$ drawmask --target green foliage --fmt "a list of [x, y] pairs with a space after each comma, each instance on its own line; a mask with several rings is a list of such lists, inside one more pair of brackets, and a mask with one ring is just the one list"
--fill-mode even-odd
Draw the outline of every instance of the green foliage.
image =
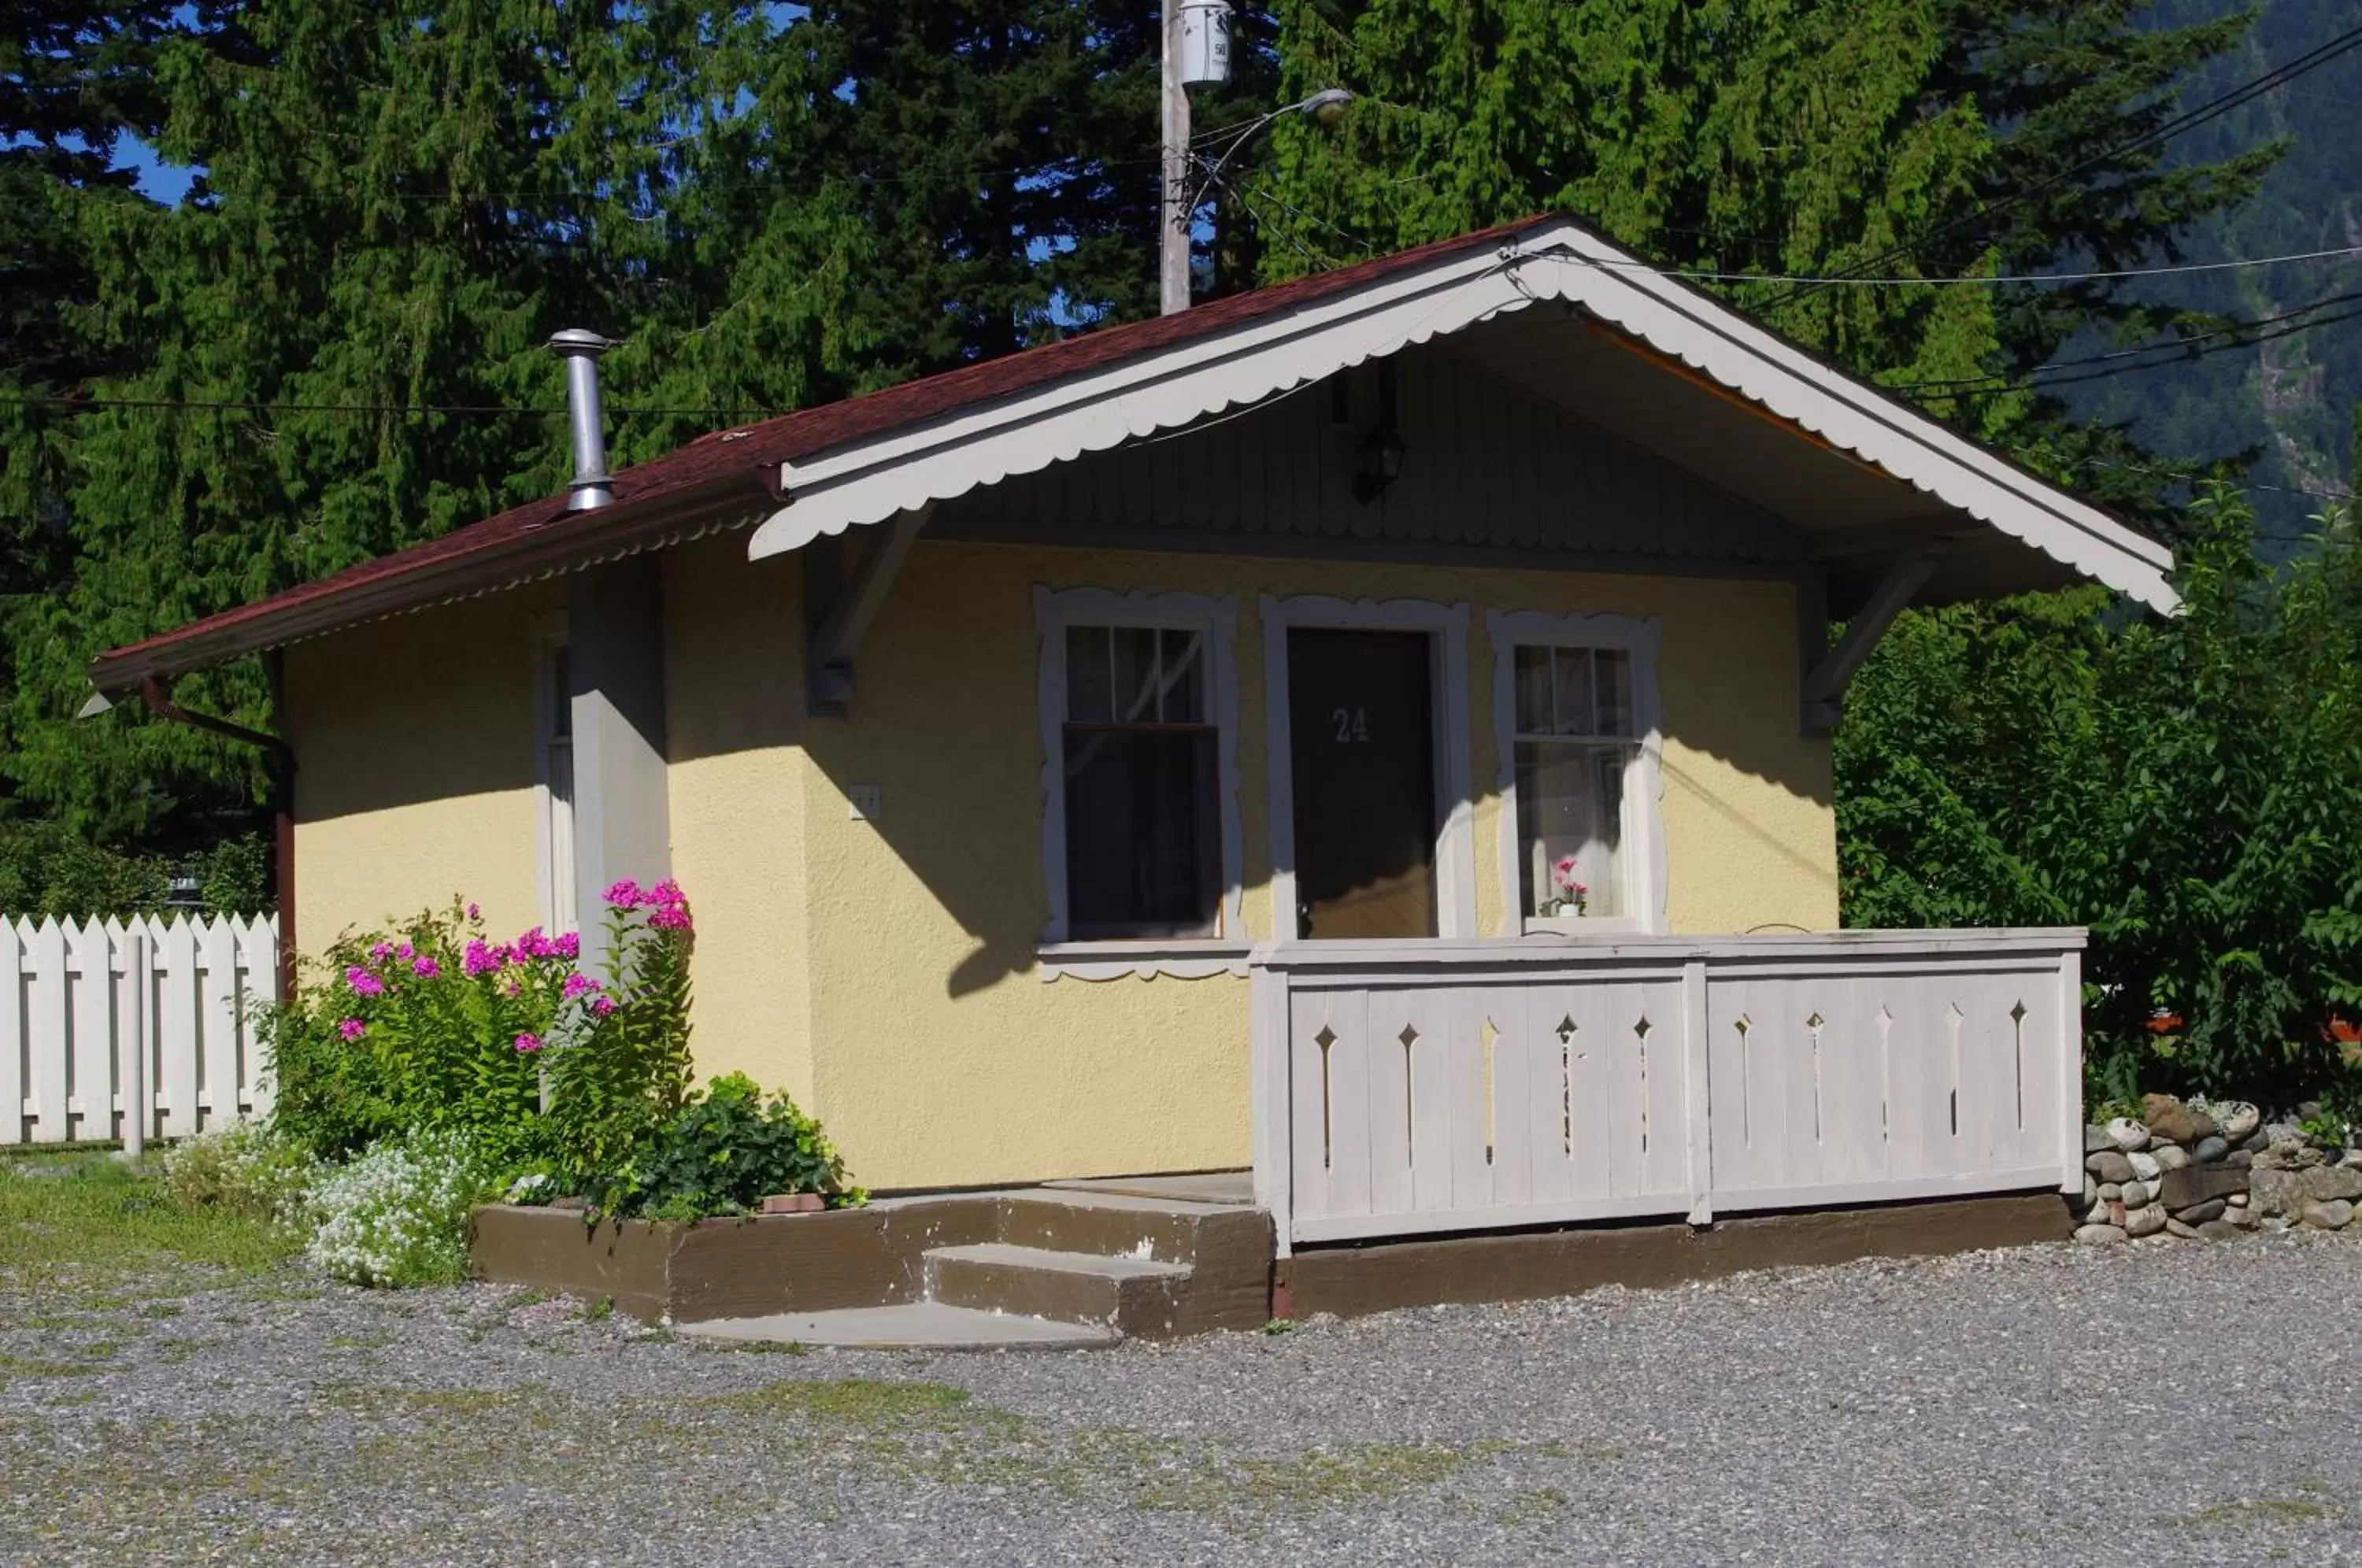
[[2362, 547], [2349, 521], [2330, 519], [2318, 549], [2272, 576], [2255, 564], [2248, 509], [2221, 487], [2191, 507], [2178, 581], [2186, 605], [2174, 618], [2134, 620], [2091, 591], [1905, 615], [1854, 682], [1836, 745], [1843, 908], [1857, 925], [2088, 924], [2088, 1052], [2100, 1098], [2158, 1087], [2287, 1102], [2316, 1094], [2352, 1097], [2355, 1069], [2332, 1039], [2332, 1017], [2353, 1017], [2362, 998]]
[[550, 1099], [545, 1142], [562, 1182], [585, 1190], [627, 1169], [687, 1101], [693, 1083], [689, 1023], [690, 952], [694, 938], [686, 903], [669, 882], [645, 894], [629, 883], [608, 889], [607, 946], [618, 980], [606, 994], [581, 993], [554, 1031], [546, 1059]]
[[116, 848], [94, 843], [51, 819], [0, 823], [0, 913], [67, 918], [146, 914], [170, 911], [171, 878], [185, 871], [198, 880], [197, 908], [207, 913], [250, 915], [268, 908], [272, 901], [270, 853], [268, 840], [259, 833], [225, 838], [190, 856]]
[[627, 1171], [589, 1192], [599, 1210], [665, 1220], [688, 1220], [747, 1212], [766, 1196], [798, 1192], [852, 1198], [839, 1157], [815, 1121], [803, 1114], [783, 1092], [767, 1100], [756, 1082], [735, 1073], [716, 1079], [653, 1133]]
[[306, 1216], [309, 1190], [323, 1173], [318, 1160], [311, 1152], [268, 1123], [236, 1121], [215, 1126], [170, 1146], [161, 1162], [162, 1188], [167, 1200], [186, 1210], [220, 1209], [259, 1219], [300, 1225]]
[[415, 1130], [465, 1132], [478, 1139], [484, 1156], [497, 1164], [522, 1162], [535, 1153], [542, 1077], [539, 1055], [573, 969], [571, 939], [546, 939], [536, 930], [499, 947], [487, 942], [481, 923], [455, 902], [446, 912], [422, 912], [397, 933], [348, 936], [336, 944], [292, 1003], [265, 1021], [262, 1031], [276, 1088], [276, 1123], [284, 1134], [323, 1158], [337, 1159]]
[[[1262, 210], [1266, 276], [1288, 276], [1563, 206], [1659, 263], [1717, 272], [1927, 278], [2044, 272], [2072, 259], [2115, 270], [2171, 253], [2191, 226], [2243, 198], [2282, 149], [2272, 142], [2197, 163], [2175, 163], [2165, 146], [2133, 144], [2175, 112], [2175, 88], [2239, 42], [2251, 17], [2235, 11], [2179, 28], [2135, 28], [2137, 0], [1280, 0], [1275, 9], [1285, 101], [1332, 84], [1360, 94], [1339, 130], [1291, 120], [1275, 127], [1269, 174], [1243, 177], [1242, 195]], [[2030, 370], [2085, 329], [2134, 330], [2160, 317], [2119, 283], [1944, 289], [1711, 285], [1774, 326], [1860, 372], [1897, 384]], [[2154, 496], [2158, 485], [2126, 469], [2085, 467], [2092, 457], [2125, 449], [2119, 433], [2061, 425], [2055, 407], [2014, 394], [1928, 396], [1933, 409], [1977, 436], [2045, 446], [2054, 465], [2126, 501]]]

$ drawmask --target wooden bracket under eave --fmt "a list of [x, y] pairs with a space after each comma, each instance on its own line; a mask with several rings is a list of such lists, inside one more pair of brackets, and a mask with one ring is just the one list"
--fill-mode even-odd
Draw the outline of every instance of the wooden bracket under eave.
[[808, 712], [816, 716], [845, 717], [855, 689], [856, 659], [869, 626], [881, 608], [910, 549], [933, 513], [931, 503], [900, 513], [866, 531], [867, 544], [850, 570], [844, 575], [812, 632], [807, 650]]
[[1841, 697], [1853, 676], [1877, 645], [1898, 614], [1930, 580], [1949, 547], [1948, 539], [1937, 538], [1901, 551], [1862, 607], [1849, 619], [1843, 637], [1802, 675], [1800, 700], [1803, 729], [1807, 735], [1825, 736], [1832, 733], [1841, 712]]

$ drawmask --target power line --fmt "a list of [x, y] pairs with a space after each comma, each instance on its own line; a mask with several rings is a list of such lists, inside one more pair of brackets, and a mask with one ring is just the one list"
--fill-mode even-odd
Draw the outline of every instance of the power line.
[[[2259, 327], [2290, 321], [2333, 305], [2362, 301], [2362, 290], [2329, 296], [2279, 314], [2234, 322], [2210, 331], [2170, 341], [2042, 364], [2018, 373], [1999, 373], [1906, 382], [1880, 383], [1888, 391], [1925, 392], [1940, 389], [1981, 387], [1994, 383], [2022, 384], [2021, 378], [2034, 378], [2054, 370], [2164, 355], [2152, 363], [2160, 365], [2182, 362], [2217, 350], [2197, 350], [2194, 346]], [[2243, 347], [2245, 343], [2233, 343], [2220, 348]]]
[[[568, 413], [564, 407], [538, 408], [502, 404], [464, 404], [358, 403], [276, 403], [245, 400], [88, 397], [73, 394], [0, 395], [0, 404], [17, 406], [61, 406], [72, 409], [119, 408], [123, 409], [286, 414], [436, 414], [565, 418]], [[773, 407], [734, 408], [609, 405], [603, 410], [607, 414], [646, 416], [703, 416], [720, 418], [775, 417], [799, 411], [791, 408]]]
[[[2141, 149], [2156, 145], [2221, 116], [2362, 45], [2362, 27], [2356, 27], [2268, 72], [2241, 87], [2172, 117], [2145, 132], [2030, 185], [1981, 205], [1861, 264], [1872, 269], [1917, 253], [1925, 246], [1984, 217], [2044, 193], [2081, 173]], [[1827, 285], [1816, 282], [1794, 290], [1759, 307], [1767, 311], [1785, 308]]]
[[[1637, 259], [1564, 256], [1554, 258], [1583, 265], [1632, 270], [1682, 280], [1732, 282], [1776, 282], [1820, 287], [1836, 286], [1911, 288], [1921, 287], [1981, 287], [2049, 284], [2213, 272], [2257, 267], [2362, 256], [2362, 245], [2309, 252], [2145, 268], [2070, 272], [1923, 278], [1893, 276], [1870, 277], [1845, 274], [1794, 275], [1665, 268]], [[1748, 306], [1749, 315], [1769, 307]]]
[[[2038, 390], [2081, 383], [2173, 366], [2234, 349], [2250, 348], [2310, 330], [2362, 317], [2362, 308], [2281, 326], [2279, 330], [2261, 334], [2235, 342], [2219, 343], [2169, 358], [2094, 370], [2085, 374], [2047, 378], [2000, 385], [1967, 388], [1953, 392], [1930, 390], [1926, 395], [1949, 399], [1996, 394], [2021, 390]], [[1888, 390], [1904, 391], [1909, 387], [1895, 387]]]
[[2103, 469], [2173, 480], [2182, 483], [2220, 482], [2240, 489], [2304, 496], [2314, 499], [2348, 502], [2362, 499], [2362, 495], [2351, 491], [2313, 490], [2251, 480], [2237, 480], [2179, 470], [2092, 458], [2077, 458], [2049, 450], [2020, 447], [2011, 448], [2021, 455], [2073, 467]]

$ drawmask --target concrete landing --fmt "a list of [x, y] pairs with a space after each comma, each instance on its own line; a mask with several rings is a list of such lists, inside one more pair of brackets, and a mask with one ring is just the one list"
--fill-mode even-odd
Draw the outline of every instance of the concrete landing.
[[1044, 1184], [1047, 1187], [1077, 1192], [1117, 1195], [1218, 1205], [1253, 1205], [1253, 1172], [1245, 1170], [1183, 1175], [1058, 1180]]
[[679, 1325], [679, 1333], [723, 1341], [786, 1342], [863, 1349], [988, 1350], [1043, 1348], [1088, 1348], [1116, 1344], [1120, 1337], [1105, 1325], [1087, 1325], [954, 1307], [933, 1301], [908, 1304], [707, 1320]]

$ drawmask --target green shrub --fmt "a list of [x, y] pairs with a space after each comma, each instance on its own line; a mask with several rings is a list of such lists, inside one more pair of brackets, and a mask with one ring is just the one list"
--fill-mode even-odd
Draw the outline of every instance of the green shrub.
[[687, 904], [677, 885], [668, 881], [644, 890], [627, 879], [607, 888], [607, 947], [615, 984], [604, 989], [585, 979], [566, 986], [546, 1055], [549, 1097], [546, 1144], [561, 1178], [579, 1190], [627, 1169], [689, 1100], [693, 1082], [690, 1034], [690, 964], [694, 933]]
[[401, 1287], [458, 1283], [467, 1276], [472, 1210], [493, 1196], [499, 1184], [480, 1152], [464, 1133], [423, 1132], [407, 1140], [380, 1143], [322, 1177], [312, 1192], [312, 1209], [318, 1221], [306, 1250], [309, 1260], [335, 1278], [363, 1286]]
[[306, 1148], [281, 1135], [269, 1123], [240, 1121], [218, 1125], [170, 1146], [162, 1158], [162, 1190], [168, 1201], [185, 1211], [218, 1208], [252, 1218], [301, 1224], [308, 1205], [308, 1190], [323, 1173], [319, 1162]]
[[323, 1158], [334, 1159], [416, 1130], [468, 1132], [492, 1162], [528, 1159], [537, 1145], [542, 1080], [541, 1054], [553, 1020], [575, 976], [576, 938], [546, 936], [536, 927], [507, 944], [490, 944], [473, 907], [455, 904], [444, 914], [422, 913], [400, 932], [348, 937], [330, 949], [319, 977], [262, 1025], [277, 1094], [276, 1123], [288, 1137]]
[[814, 1120], [803, 1114], [784, 1093], [766, 1099], [756, 1083], [742, 1074], [717, 1078], [654, 1133], [633, 1163], [613, 1178], [592, 1183], [587, 1194], [600, 1211], [665, 1220], [686, 1220], [747, 1212], [769, 1194], [811, 1193], [856, 1200], [860, 1195], [849, 1189], [840, 1158]]

